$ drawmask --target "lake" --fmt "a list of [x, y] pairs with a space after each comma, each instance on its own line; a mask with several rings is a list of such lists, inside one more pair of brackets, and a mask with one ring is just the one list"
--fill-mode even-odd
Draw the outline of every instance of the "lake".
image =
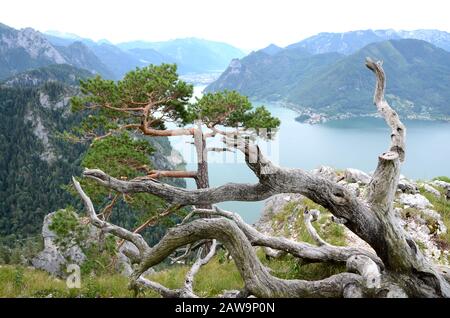
[[[334, 121], [316, 125], [305, 124], [294, 121], [297, 113], [290, 109], [272, 105], [266, 105], [271, 112], [281, 120], [281, 126], [274, 141], [270, 143], [262, 142], [261, 147], [269, 156], [272, 160], [281, 166], [310, 170], [322, 165], [326, 165], [341, 169], [350, 168], [356, 168], [370, 173], [376, 168], [378, 155], [387, 150], [390, 143], [389, 131], [383, 120], [378, 118], [362, 118]], [[450, 176], [450, 124], [442, 122], [404, 120], [407, 130], [407, 147], [406, 160], [402, 167], [402, 174], [412, 179], [430, 179], [437, 176], [445, 175]], [[221, 154], [210, 153], [210, 182], [213, 187], [229, 182], [257, 182], [256, 178], [246, 166], [240, 153], [234, 154]], [[249, 203], [245, 202], [226, 202], [219, 205], [224, 208], [237, 212], [248, 222], [253, 223], [258, 219], [264, 202]], [[176, 137], [171, 140], [175, 148], [181, 150], [189, 168], [195, 170], [196, 164], [194, 152], [182, 137]], [[195, 188], [194, 181], [188, 180], [189, 188]], [[196, 87], [197, 95], [201, 91], [201, 87]]]

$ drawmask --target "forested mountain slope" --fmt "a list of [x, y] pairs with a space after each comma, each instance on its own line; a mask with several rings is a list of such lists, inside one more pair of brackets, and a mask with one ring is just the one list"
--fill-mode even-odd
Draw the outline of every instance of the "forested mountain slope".
[[383, 60], [389, 77], [389, 85], [387, 89], [387, 98], [400, 113], [411, 118], [450, 118], [450, 102], [450, 53], [423, 40], [402, 39], [372, 43], [348, 56], [335, 53], [312, 54], [304, 48], [287, 48], [272, 55], [259, 50], [240, 60], [234, 60], [218, 80], [207, 87], [207, 91], [226, 89], [236, 90], [257, 100], [274, 101], [282, 101], [301, 110], [305, 110], [328, 117], [333, 116], [346, 116], [371, 114], [375, 112], [371, 102], [373, 81], [362, 65], [367, 56]]

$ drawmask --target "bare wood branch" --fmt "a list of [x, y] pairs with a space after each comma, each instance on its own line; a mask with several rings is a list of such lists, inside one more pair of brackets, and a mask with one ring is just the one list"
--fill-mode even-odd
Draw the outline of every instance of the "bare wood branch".
[[87, 213], [90, 218], [93, 225], [99, 228], [106, 233], [110, 233], [118, 237], [128, 241], [134, 244], [138, 249], [142, 255], [150, 249], [150, 248], [141, 235], [133, 233], [125, 229], [101, 220], [98, 218], [91, 200], [86, 194], [81, 187], [78, 181], [72, 176], [72, 180], [76, 190], [82, 199], [84, 203]]
[[117, 200], [120, 196], [120, 194], [116, 193], [113, 198], [111, 202], [106, 206], [98, 216], [100, 216], [101, 215], [104, 221], [108, 221], [111, 214], [113, 208], [116, 203]]
[[[148, 219], [134, 230], [133, 233], [136, 234], [140, 233], [142, 231], [146, 228], [150, 226], [155, 225], [160, 219], [169, 215], [180, 209], [182, 207], [179, 205], [174, 205], [169, 207], [162, 212], [157, 215], [153, 216]], [[124, 244], [125, 240], [121, 240], [118, 245], [118, 249], [119, 248]]]
[[212, 244], [209, 248], [209, 252], [208, 253], [204, 258], [201, 257], [203, 250], [202, 246], [198, 252], [198, 258], [186, 275], [184, 286], [184, 289], [191, 293], [193, 293], [193, 284], [195, 275], [197, 274], [201, 267], [209, 262], [215, 254], [217, 245], [217, 241], [213, 240]]
[[155, 170], [151, 170], [148, 175], [149, 178], [152, 178], [157, 179], [162, 177], [175, 178], [196, 178], [197, 176], [197, 172], [195, 171], [175, 171]]
[[381, 275], [380, 270], [377, 264], [371, 259], [366, 256], [362, 255], [352, 255], [347, 261], [346, 265], [348, 270], [350, 271], [359, 273], [365, 280], [365, 286], [370, 289], [376, 288], [380, 288], [381, 284]]
[[406, 130], [398, 115], [389, 105], [385, 99], [384, 94], [386, 82], [386, 78], [381, 61], [374, 62], [371, 58], [366, 58], [366, 66], [376, 75], [376, 85], [374, 97], [374, 103], [377, 107], [378, 111], [383, 117], [391, 129], [391, 144], [390, 151], [398, 154], [398, 158], [403, 162], [405, 158], [405, 138]]
[[152, 290], [156, 292], [165, 298], [179, 298], [180, 294], [179, 290], [172, 290], [156, 282], [154, 282], [142, 276], [141, 276], [134, 282], [139, 286], [144, 287]]
[[151, 128], [152, 127], [144, 125], [139, 126], [144, 135], [159, 137], [167, 136], [165, 137], [174, 136], [190, 136], [194, 135], [194, 128], [184, 129], [186, 128], [173, 129], [169, 129], [163, 130]]
[[215, 218], [211, 219], [199, 219], [187, 224], [170, 229], [164, 237], [146, 255], [138, 271], [132, 274], [138, 278], [149, 268], [159, 263], [167, 257], [177, 248], [202, 239], [215, 239], [221, 241], [230, 252], [249, 292], [258, 297], [342, 297], [347, 284], [361, 284], [361, 276], [348, 273], [337, 274], [321, 281], [285, 280], [273, 277], [261, 263], [246, 236], [233, 221], [223, 218]]
[[208, 240], [200, 240], [195, 243], [191, 244], [188, 244], [184, 249], [184, 253], [181, 255], [177, 257], [170, 257], [171, 263], [172, 264], [185, 259], [189, 257], [191, 252], [208, 242]]
[[366, 66], [375, 74], [376, 80], [376, 84], [374, 96], [374, 102], [379, 112], [383, 117], [388, 125], [391, 129], [391, 145], [389, 151], [382, 154], [379, 158], [379, 162], [376, 170], [369, 185], [368, 194], [368, 200], [371, 204], [376, 205], [385, 213], [389, 211], [396, 191], [400, 172], [400, 165], [399, 161], [403, 162], [405, 158], [405, 142], [406, 128], [400, 120], [398, 115], [390, 106], [384, 98], [384, 94], [386, 82], [386, 77], [380, 60], [376, 62], [369, 58], [366, 58]]
[[329, 244], [323, 245], [318, 247], [304, 242], [298, 242], [281, 237], [275, 237], [263, 234], [245, 222], [238, 214], [225, 210], [213, 205], [213, 210], [203, 209], [196, 209], [192, 212], [200, 214], [207, 214], [225, 217], [234, 221], [243, 232], [253, 246], [261, 246], [268, 247], [272, 249], [286, 252], [301, 259], [305, 262], [345, 262], [353, 255], [364, 255], [368, 257], [378, 264], [383, 267], [381, 260], [372, 252], [368, 250], [360, 248], [333, 246]]
[[232, 148], [226, 147], [209, 147], [208, 146], [207, 151], [214, 152], [235, 152]]
[[330, 245], [320, 237], [316, 230], [312, 224], [312, 222], [318, 221], [319, 213], [321, 213], [317, 210], [310, 210], [306, 207], [303, 214], [304, 218], [304, 223], [307, 230], [312, 239], [320, 246]]
[[213, 188], [190, 190], [173, 186], [150, 179], [151, 180], [126, 181], [117, 179], [106, 174], [102, 171], [98, 169], [85, 169], [83, 175], [94, 180], [103, 185], [122, 193], [151, 193], [167, 200], [173, 203], [177, 203], [183, 205], [206, 205], [218, 202], [227, 201], [257, 201], [265, 199], [274, 194], [271, 190], [260, 184], [236, 184], [230, 183], [217, 188]]

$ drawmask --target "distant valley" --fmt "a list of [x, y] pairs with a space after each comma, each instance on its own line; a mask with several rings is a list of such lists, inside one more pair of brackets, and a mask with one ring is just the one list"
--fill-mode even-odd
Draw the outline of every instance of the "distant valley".
[[240, 58], [245, 55], [241, 50], [224, 43], [194, 38], [179, 39], [162, 42], [152, 42], [138, 41], [123, 43], [115, 45], [105, 40], [97, 42], [71, 34], [65, 34], [57, 32], [42, 33], [30, 28], [18, 30], [0, 23], [0, 79], [4, 79], [24, 71], [54, 64], [68, 64], [114, 80], [121, 79], [125, 73], [137, 67], [143, 67], [150, 64], [176, 63], [180, 74], [192, 74], [224, 71], [232, 58]]

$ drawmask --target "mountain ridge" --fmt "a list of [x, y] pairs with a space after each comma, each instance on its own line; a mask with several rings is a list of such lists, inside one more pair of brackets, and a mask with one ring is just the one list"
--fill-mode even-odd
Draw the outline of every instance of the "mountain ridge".
[[52, 31], [45, 35], [49, 41], [57, 45], [68, 45], [74, 41], [80, 41], [87, 45], [114, 73], [117, 79], [121, 78], [125, 73], [137, 67], [142, 67], [149, 64], [176, 63], [181, 74], [198, 73], [205, 73], [225, 69], [232, 58], [240, 58], [245, 55], [243, 51], [233, 46], [223, 42], [209, 40], [192, 37], [153, 42], [141, 40], [125, 42], [114, 44], [106, 40], [96, 41], [87, 38], [83, 38], [74, 34], [62, 34]]
[[337, 52], [347, 55], [354, 53], [358, 50], [371, 43], [389, 40], [404, 39], [414, 39], [426, 41], [445, 50], [450, 51], [450, 33], [434, 29], [401, 30], [387, 29], [368, 29], [366, 30], [358, 30], [339, 33], [327, 32], [323, 32], [307, 38], [287, 46], [286, 48], [292, 48], [301, 47], [313, 54], [333, 52]]
[[220, 77], [205, 89], [209, 92], [225, 89], [236, 90], [254, 100], [270, 102], [280, 102], [298, 110], [302, 115], [307, 115], [305, 119], [319, 115], [319, 121], [329, 118], [352, 116], [372, 115], [376, 112], [371, 104], [374, 84], [372, 75], [364, 68], [364, 61], [367, 56], [383, 60], [388, 79], [386, 97], [401, 114], [410, 118], [431, 118], [450, 119], [450, 95], [446, 87], [450, 87], [450, 53], [425, 41], [412, 39], [398, 39], [372, 43], [350, 55], [335, 53], [312, 54], [302, 47], [289, 47], [272, 56], [260, 50], [252, 53], [240, 60], [234, 60]]
[[31, 69], [47, 66], [53, 64], [69, 64], [78, 67], [84, 68], [108, 78], [112, 75], [104, 64], [81, 42], [77, 42], [65, 47], [52, 45], [49, 41], [43, 34], [31, 28], [26, 28], [19, 30], [3, 25], [0, 29], [0, 80], [18, 73]]

